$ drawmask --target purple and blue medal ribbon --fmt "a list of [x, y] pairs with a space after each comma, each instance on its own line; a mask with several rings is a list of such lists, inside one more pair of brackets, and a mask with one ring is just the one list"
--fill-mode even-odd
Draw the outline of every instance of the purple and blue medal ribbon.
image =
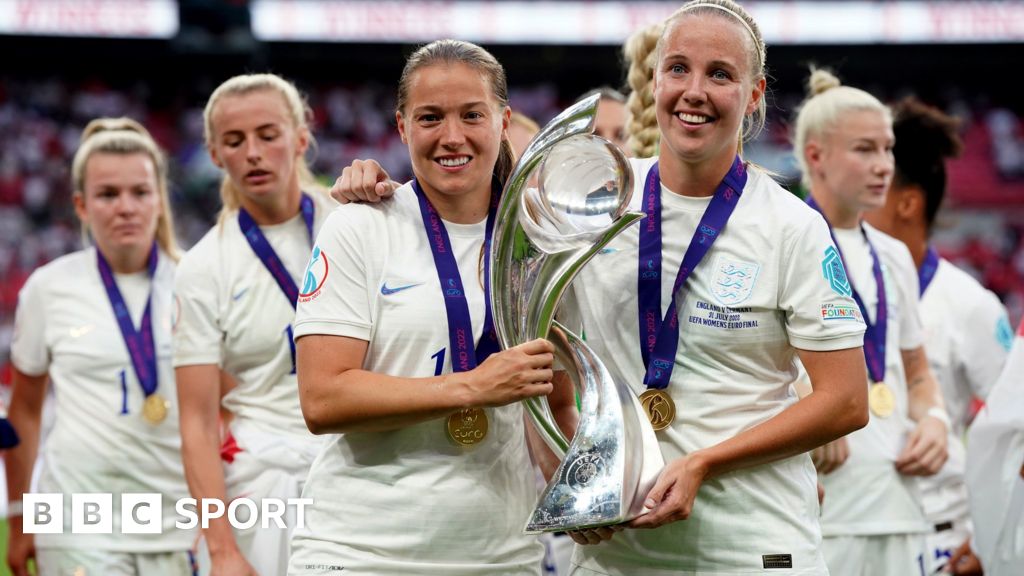
[[[872, 270], [876, 286], [877, 296], [877, 302], [875, 320], [872, 322], [864, 302], [855, 286], [850, 282], [853, 298], [861, 311], [866, 327], [863, 349], [867, 368], [871, 380], [875, 383], [884, 382], [885, 368], [887, 329], [887, 299], [884, 280], [879, 256], [865, 233], [862, 225], [858, 225], [868, 245], [872, 261]], [[838, 242], [835, 237], [832, 226], [813, 197], [808, 196], [806, 203], [821, 214], [825, 220], [837, 251], [849, 276], [850, 272]]]
[[938, 268], [940, 259], [938, 254], [934, 248], [929, 245], [926, 252], [925, 258], [919, 270], [919, 296], [923, 296], [928, 287], [934, 278]]
[[725, 177], [718, 186], [695, 231], [684, 256], [672, 290], [673, 297], [664, 316], [661, 311], [662, 271], [661, 188], [659, 167], [657, 163], [648, 171], [642, 205], [647, 217], [640, 224], [638, 274], [639, 333], [641, 337], [641, 352], [646, 371], [644, 382], [648, 389], [664, 389], [668, 387], [674, 366], [679, 337], [677, 298], [681, 289], [724, 229], [737, 204], [747, 181], [747, 172], [744, 164], [737, 155]]
[[[253, 251], [270, 273], [293, 307], [296, 308], [298, 299], [299, 289], [273, 248], [249, 213], [242, 207], [238, 215], [238, 221], [242, 232]], [[312, 247], [315, 212], [315, 206], [311, 197], [303, 192], [300, 202], [300, 210], [307, 229], [310, 244]]]
[[417, 197], [424, 227], [443, 294], [449, 330], [449, 339], [453, 372], [470, 371], [499, 349], [491, 308], [490, 285], [490, 249], [500, 193], [498, 189], [492, 189], [484, 242], [484, 276], [485, 316], [483, 330], [479, 343], [474, 348], [472, 322], [460, 273], [451, 242], [441, 217], [424, 193], [415, 177], [412, 183]]
[[[129, 354], [133, 368], [146, 397], [154, 393], [158, 385], [157, 363], [151, 315], [152, 289], [147, 297], [147, 302], [141, 320], [140, 328], [136, 330], [133, 324], [130, 312], [116, 283], [113, 271], [99, 249], [96, 249], [99, 272]], [[147, 272], [151, 282], [158, 263], [158, 249], [155, 243], [151, 249], [147, 264]]]

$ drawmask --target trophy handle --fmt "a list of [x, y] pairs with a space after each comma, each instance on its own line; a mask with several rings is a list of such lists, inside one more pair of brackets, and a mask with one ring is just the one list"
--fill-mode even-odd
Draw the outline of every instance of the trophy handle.
[[[580, 338], [556, 321], [551, 330], [551, 340], [557, 348], [572, 355], [574, 371], [569, 374], [583, 389], [580, 423], [564, 458], [543, 494], [525, 528], [526, 532], [533, 533], [597, 527], [622, 523], [645, 513], [644, 502], [664, 466], [664, 461], [655, 432], [648, 422], [638, 399], [628, 386], [614, 379], [600, 360]], [[640, 454], [631, 453], [639, 448]]]
[[[491, 246], [490, 281], [493, 313], [498, 340], [504, 350], [540, 336], [553, 342], [559, 362], [565, 367], [582, 399], [581, 420], [571, 443], [559, 429], [546, 398], [531, 398], [523, 402], [540, 435], [561, 461], [556, 476], [545, 491], [525, 530], [531, 532], [567, 530], [621, 523], [642, 513], [644, 499], [664, 465], [658, 440], [630, 386], [616, 380], [581, 338], [554, 320], [559, 301], [580, 270], [615, 237], [644, 216], [628, 210], [634, 175], [622, 151], [592, 134], [599, 96], [595, 95], [565, 110], [547, 125], [527, 147], [508, 178], [498, 210]], [[536, 174], [536, 188], [529, 187]]]
[[[570, 366], [575, 355], [566, 340], [551, 335], [557, 305], [573, 280], [586, 263], [620, 233], [638, 220], [644, 217], [643, 213], [631, 212], [620, 218], [592, 247], [572, 252], [563, 252], [548, 256], [538, 273], [534, 286], [542, 286], [546, 288], [532, 291], [526, 310], [537, 311], [536, 314], [524, 315], [524, 333], [536, 338], [547, 338], [555, 345], [557, 358], [563, 366]], [[555, 422], [546, 398], [527, 398], [524, 403], [542, 439], [560, 460], [565, 456], [569, 443]], [[569, 374], [579, 395], [584, 395], [584, 386], [574, 371], [570, 369]]]

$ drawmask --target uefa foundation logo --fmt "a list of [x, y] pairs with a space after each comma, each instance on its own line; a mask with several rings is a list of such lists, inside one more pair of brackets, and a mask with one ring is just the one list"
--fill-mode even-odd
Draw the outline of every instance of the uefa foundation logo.
[[[160, 534], [165, 530], [163, 495], [152, 493], [127, 493], [119, 495], [119, 505], [115, 507], [113, 493], [81, 493], [70, 495], [70, 534], [113, 534], [115, 515], [120, 518], [119, 534]], [[185, 498], [175, 501], [175, 515], [173, 528], [181, 530], [208, 528], [211, 520], [224, 517], [234, 529], [244, 530], [259, 526], [264, 529], [274, 526], [282, 529], [286, 528], [286, 519], [294, 518], [294, 528], [302, 528], [305, 524], [305, 507], [313, 503], [309, 498], [264, 498], [257, 501], [249, 498], [235, 498], [226, 505], [222, 500]], [[65, 534], [65, 495], [60, 493], [24, 494], [23, 503], [23, 532], [27, 534]]]

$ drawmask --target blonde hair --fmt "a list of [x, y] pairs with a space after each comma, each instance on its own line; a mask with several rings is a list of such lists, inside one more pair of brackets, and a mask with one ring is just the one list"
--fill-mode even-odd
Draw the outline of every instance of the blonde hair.
[[[755, 82], [766, 77], [766, 56], [767, 48], [760, 30], [756, 22], [744, 8], [731, 0], [691, 0], [667, 19], [657, 43], [655, 64], [661, 60], [666, 39], [675, 27], [676, 23], [684, 17], [692, 15], [726, 18], [741, 25], [751, 38], [754, 50], [751, 55], [751, 77]], [[766, 100], [763, 94], [754, 112], [743, 119], [743, 128], [739, 137], [740, 152], [743, 143], [757, 137], [764, 128], [766, 119]]]
[[654, 104], [653, 81], [654, 69], [657, 63], [657, 46], [664, 27], [664, 23], [656, 23], [639, 30], [629, 37], [623, 47], [623, 53], [627, 68], [627, 83], [631, 90], [627, 98], [626, 105], [629, 116], [627, 123], [627, 145], [634, 156], [639, 158], [652, 157], [658, 154], [660, 135]]
[[893, 123], [890, 109], [869, 93], [859, 89], [842, 85], [838, 78], [828, 70], [812, 67], [810, 76], [807, 83], [808, 97], [800, 107], [795, 123], [794, 134], [794, 151], [802, 176], [802, 183], [809, 189], [811, 185], [811, 175], [804, 151], [808, 140], [819, 137], [835, 127], [838, 120], [848, 112], [865, 110], [880, 112], [888, 123]]
[[[72, 185], [73, 193], [79, 195], [86, 201], [85, 189], [88, 159], [94, 154], [101, 153], [121, 155], [146, 154], [153, 163], [156, 173], [157, 192], [161, 209], [157, 222], [155, 239], [159, 247], [170, 257], [176, 261], [179, 256], [179, 250], [174, 232], [173, 217], [169, 201], [166, 160], [164, 155], [147, 130], [139, 123], [129, 118], [100, 118], [90, 121], [82, 133], [79, 146], [72, 161]], [[83, 243], [88, 243], [89, 231], [86, 223], [82, 222]]]
[[[282, 98], [295, 129], [305, 129], [309, 134], [310, 147], [315, 149], [316, 143], [309, 126], [313, 115], [306, 100], [292, 83], [274, 74], [263, 74], [248, 74], [235, 76], [225, 81], [216, 88], [208, 100], [203, 114], [204, 120], [204, 139], [208, 147], [213, 145], [215, 138], [213, 122], [213, 114], [219, 101], [226, 96], [242, 96], [263, 91], [272, 91], [278, 93]], [[222, 223], [228, 214], [239, 209], [241, 205], [241, 194], [233, 184], [229, 175], [225, 173], [220, 188], [222, 208], [219, 218]], [[315, 178], [305, 158], [300, 158], [296, 166], [300, 186], [305, 190], [321, 193], [325, 193], [325, 189]]]

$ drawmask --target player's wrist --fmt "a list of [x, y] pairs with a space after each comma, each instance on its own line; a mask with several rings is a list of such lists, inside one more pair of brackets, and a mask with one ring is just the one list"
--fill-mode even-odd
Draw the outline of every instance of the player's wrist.
[[475, 388], [473, 385], [473, 373], [475, 370], [464, 372], [455, 372], [444, 375], [441, 382], [442, 392], [443, 397], [448, 398], [451, 404], [448, 408], [454, 411], [467, 409], [477, 407], [480, 403], [474, 392]]
[[926, 417], [930, 417], [938, 420], [943, 423], [947, 430], [951, 427], [951, 420], [947, 411], [942, 406], [931, 406], [926, 413]]
[[23, 500], [15, 500], [13, 501], [9, 501], [7, 505], [7, 517], [10, 518], [21, 516], [23, 515]]

